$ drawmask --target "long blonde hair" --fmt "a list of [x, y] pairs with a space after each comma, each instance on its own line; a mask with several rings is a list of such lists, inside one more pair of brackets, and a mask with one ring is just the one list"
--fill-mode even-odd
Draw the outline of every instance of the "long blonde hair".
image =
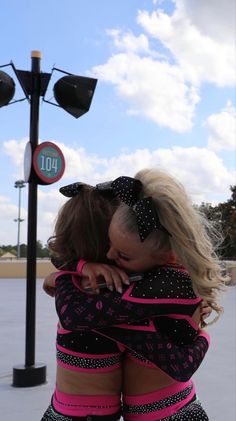
[[[154, 169], [145, 169], [138, 172], [134, 177], [141, 181], [143, 187], [140, 197], [152, 196], [161, 224], [167, 229], [171, 236], [159, 230], [151, 233], [145, 241], [154, 241], [155, 250], [160, 253], [167, 250], [175, 254], [179, 262], [186, 268], [190, 275], [195, 293], [207, 301], [210, 307], [216, 311], [218, 315], [222, 312], [222, 308], [219, 303], [219, 293], [225, 289], [225, 283], [229, 280], [223, 271], [222, 265], [216, 252], [216, 249], [221, 239], [220, 235], [209, 221], [197, 209], [192, 203], [183, 186], [175, 179], [166, 172]], [[129, 232], [137, 230], [135, 215], [131, 208], [126, 205], [124, 205], [119, 219], [124, 221], [125, 227]]]

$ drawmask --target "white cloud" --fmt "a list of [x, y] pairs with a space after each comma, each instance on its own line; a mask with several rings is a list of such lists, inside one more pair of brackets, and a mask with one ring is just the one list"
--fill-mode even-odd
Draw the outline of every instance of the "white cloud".
[[222, 149], [229, 150], [236, 150], [236, 109], [232, 106], [230, 102], [225, 106], [227, 107], [217, 114], [212, 114], [207, 118], [206, 125], [209, 131], [208, 146], [209, 148], [217, 151]]
[[107, 34], [113, 38], [113, 41], [116, 48], [123, 50], [128, 50], [128, 51], [136, 53], [141, 52], [149, 52], [149, 42], [147, 36], [143, 34], [136, 36], [131, 32], [126, 33], [122, 34], [120, 30], [116, 29], [111, 29], [113, 30], [107, 30]]
[[11, 160], [15, 167], [15, 171], [11, 175], [16, 179], [24, 179], [24, 171], [23, 166], [24, 152], [26, 144], [28, 141], [28, 139], [24, 138], [19, 141], [13, 139], [8, 141], [3, 142], [3, 151]]
[[[80, 148], [74, 149], [60, 142], [50, 140], [54, 143], [61, 149], [65, 158], [66, 164], [65, 171], [63, 177], [65, 179], [69, 179], [75, 177], [83, 179], [88, 177], [89, 174], [93, 173], [94, 166], [100, 163], [106, 162], [106, 160], [97, 158], [96, 155], [92, 155], [87, 156], [87, 152], [84, 148]], [[3, 144], [3, 152], [10, 158], [16, 169], [16, 173], [15, 177], [22, 178], [24, 179], [23, 169], [24, 153], [26, 142], [27, 144], [28, 139], [21, 139], [20, 141], [14, 140], [5, 141]]]
[[186, 12], [185, 12], [189, 19], [191, 19], [192, 24], [197, 27], [202, 34], [214, 39], [231, 45], [235, 45], [236, 14], [236, 5], [235, 0], [228, 0], [224, 2], [216, 0], [183, 0], [181, 2]]
[[200, 203], [203, 201], [210, 201], [213, 197], [218, 203], [228, 190], [230, 185], [234, 183], [235, 174], [226, 169], [222, 160], [213, 152], [205, 148], [189, 147], [191, 148], [174, 147], [169, 149], [159, 149], [151, 151], [147, 149], [137, 150], [133, 153], [120, 155], [111, 159], [108, 163], [108, 168], [104, 173], [104, 179], [111, 179], [122, 174], [133, 175], [142, 168], [147, 168], [156, 167], [164, 169], [180, 180], [186, 187], [196, 203]]
[[15, 205], [11, 205], [9, 202], [9, 198], [1, 195], [0, 198], [1, 215], [1, 219], [4, 219], [6, 216], [11, 218], [16, 217], [17, 213], [17, 211], [16, 213], [17, 208]]
[[[180, 180], [190, 193], [195, 203], [208, 202], [217, 202], [226, 200], [230, 195], [229, 186], [234, 184], [235, 174], [227, 169], [222, 161], [215, 152], [204, 148], [191, 147], [189, 148], [177, 147], [149, 150], [148, 148], [136, 150], [130, 153], [123, 153], [108, 159], [99, 158], [95, 155], [91, 155], [84, 150], [68, 148], [57, 142], [62, 149], [66, 157], [67, 167], [67, 172], [62, 180], [53, 185], [38, 187], [38, 239], [40, 239], [44, 244], [52, 233], [57, 212], [61, 206], [67, 199], [58, 192], [59, 186], [71, 183], [80, 180], [89, 183], [93, 185], [99, 182], [113, 179], [121, 175], [128, 175], [132, 176], [142, 168], [155, 167], [161, 168], [169, 172]], [[0, 227], [1, 236], [0, 240], [0, 244], [16, 244], [16, 225], [13, 219], [17, 217], [18, 210], [16, 205], [11, 204], [7, 197], [0, 197], [0, 210], [1, 214]], [[27, 212], [23, 207], [22, 216], [26, 221], [21, 225], [21, 234], [22, 242], [26, 242]], [[18, 149], [13, 149], [16, 155], [21, 149], [21, 142], [18, 142]], [[87, 161], [84, 167], [79, 165], [83, 160]], [[11, 226], [6, 231], [5, 226]], [[73, 162], [69, 162], [71, 158]], [[25, 190], [24, 194], [28, 194]]]
[[75, 177], [80, 178], [87, 178], [89, 174], [93, 173], [95, 167], [100, 160], [93, 154], [89, 156], [84, 148], [79, 148], [75, 149], [57, 141], [57, 144], [61, 149], [64, 155], [66, 164], [65, 172], [63, 178], [68, 179]]
[[168, 127], [179, 132], [185, 132], [191, 130], [195, 107], [199, 100], [198, 92], [193, 86], [189, 86], [184, 80], [183, 75], [178, 66], [171, 65], [164, 61], [160, 61], [147, 57], [139, 57], [138, 55], [129, 53], [117, 54], [110, 58], [106, 64], [94, 67], [93, 72], [100, 80], [113, 83], [116, 87], [118, 94], [129, 103], [128, 113], [145, 117], [162, 126]]
[[235, 4], [234, 0], [227, 0], [227, 2], [221, 2], [217, 0], [212, 0], [208, 1], [202, 0], [175, 0], [176, 7], [172, 15], [169, 15], [160, 9], [150, 13], [146, 11], [139, 11], [137, 21], [148, 34], [160, 41], [167, 48], [181, 68], [186, 78], [195, 84], [199, 84], [204, 81], [208, 81], [220, 86], [230, 86], [235, 84], [235, 66], [236, 62], [235, 43]]
[[[15, 220], [18, 216], [18, 206], [11, 203], [9, 198], [5, 196], [0, 196], [0, 212], [1, 216], [0, 223], [0, 245], [5, 244], [3, 245], [11, 244], [13, 245], [17, 243], [17, 223]], [[21, 209], [21, 219], [25, 219], [20, 225], [20, 232], [21, 234], [20, 239], [23, 239], [24, 243], [26, 240], [26, 234], [27, 236], [26, 230], [27, 224], [26, 226], [27, 213], [23, 206]]]
[[[147, 167], [161, 167], [171, 172], [185, 184], [197, 186], [199, 190], [206, 194], [210, 193], [214, 194], [216, 187], [221, 195], [233, 181], [233, 175], [224, 165], [220, 157], [213, 151], [206, 148], [190, 147], [186, 148], [182, 147], [163, 148], [154, 150], [144, 149], [138, 149], [129, 153], [125, 153], [109, 158], [100, 158], [95, 154], [88, 154], [84, 148], [74, 149], [59, 142], [56, 143], [62, 150], [65, 157], [67, 170], [64, 174], [63, 179], [54, 184], [46, 186], [39, 186], [39, 200], [42, 201], [42, 209], [46, 211], [53, 212], [57, 209], [59, 203], [62, 204], [64, 200], [62, 195], [58, 195], [58, 186], [67, 184], [80, 180], [92, 184], [117, 177], [122, 174], [133, 175], [142, 168]], [[12, 153], [19, 154], [22, 148], [21, 142], [17, 142]], [[2, 202], [7, 203], [6, 197]], [[18, 162], [22, 167], [22, 162]], [[59, 201], [55, 202], [59, 196]], [[231, 110], [230, 106], [227, 110]], [[10, 148], [5, 148], [9, 151]]]
[[129, 53], [133, 53], [138, 54], [141, 56], [148, 56], [154, 58], [160, 58], [165, 59], [166, 57], [165, 55], [150, 47], [149, 42], [148, 36], [142, 33], [138, 35], [134, 35], [132, 31], [124, 32], [120, 31], [122, 30], [116, 29], [110, 29], [106, 31], [108, 35], [112, 38], [114, 46], [118, 50]]
[[[169, 148], [165, 148], [154, 150], [149, 150], [148, 148], [136, 150], [130, 153], [125, 153], [105, 160], [97, 158], [95, 163], [95, 157], [88, 154], [86, 156], [89, 166], [92, 162], [91, 171], [82, 177], [78, 177], [74, 174], [68, 182], [73, 182], [79, 179], [94, 185], [98, 182], [109, 180], [119, 176], [123, 174], [132, 176], [142, 168], [153, 167], [160, 167], [176, 176], [186, 186], [193, 196], [195, 201], [208, 200], [212, 196], [217, 197], [224, 196], [230, 186], [234, 181], [234, 174], [225, 167], [223, 161], [218, 157], [216, 153], [205, 148], [190, 147], [190, 148], [177, 147]], [[48, 195], [45, 194], [45, 203], [51, 202], [55, 199], [53, 191], [52, 193], [54, 198], [49, 200]]]
[[[233, 0], [227, 0], [227, 7], [217, 0], [206, 1], [202, 0], [174, 0], [175, 7], [171, 15], [160, 9], [162, 1], [154, 1], [157, 9], [153, 12], [139, 11], [137, 15], [137, 22], [140, 26], [140, 32], [137, 36], [129, 30], [123, 31], [116, 29], [111, 29], [106, 32], [112, 37], [114, 48], [114, 54], [104, 64], [93, 67], [92, 74], [100, 80], [114, 85], [119, 96], [128, 103], [128, 114], [144, 117], [161, 126], [167, 127], [180, 133], [191, 130], [194, 118], [196, 105], [200, 100], [200, 90], [202, 82], [210, 82], [220, 87], [235, 85], [235, 64], [236, 66], [234, 7]], [[160, 51], [160, 44], [166, 48]]]

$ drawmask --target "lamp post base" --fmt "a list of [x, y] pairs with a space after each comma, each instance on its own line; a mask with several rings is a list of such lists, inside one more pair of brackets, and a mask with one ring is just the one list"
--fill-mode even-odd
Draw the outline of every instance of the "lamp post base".
[[40, 363], [36, 363], [35, 365], [27, 367], [23, 365], [20, 365], [13, 367], [13, 381], [12, 386], [17, 387], [28, 387], [40, 385], [46, 382], [46, 365], [44, 365]]

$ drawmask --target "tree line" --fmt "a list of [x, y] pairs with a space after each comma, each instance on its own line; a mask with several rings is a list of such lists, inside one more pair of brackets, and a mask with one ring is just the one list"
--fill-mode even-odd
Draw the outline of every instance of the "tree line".
[[[218, 204], [214, 206], [210, 203], [203, 203], [198, 207], [206, 216], [209, 220], [214, 222], [215, 224], [220, 230], [224, 239], [220, 247], [219, 251], [220, 255], [223, 260], [236, 260], [236, 185], [230, 187], [231, 195], [230, 199], [225, 202]], [[39, 240], [38, 239], [36, 247], [36, 254], [38, 258], [45, 258], [50, 257], [50, 253], [48, 247]], [[0, 256], [7, 252], [9, 252], [17, 256], [17, 245], [2, 245], [0, 248]], [[27, 244], [20, 244], [20, 256], [24, 258], [27, 257]]]
[[219, 203], [218, 205], [214, 206], [208, 203], [202, 203], [199, 210], [202, 210], [209, 220], [214, 222], [217, 228], [219, 228], [222, 233], [223, 241], [219, 248], [219, 252], [222, 259], [227, 260], [236, 260], [236, 185], [230, 187], [231, 195], [230, 199], [223, 203]]
[[[48, 258], [50, 257], [50, 253], [48, 248], [47, 245], [43, 245], [43, 244], [39, 239], [36, 244], [36, 254], [37, 258]], [[4, 245], [0, 246], [0, 256], [8, 252], [14, 255], [15, 256], [17, 256], [17, 245]], [[27, 245], [23, 243], [24, 244], [20, 244], [20, 257], [22, 258], [26, 258], [27, 256]]]

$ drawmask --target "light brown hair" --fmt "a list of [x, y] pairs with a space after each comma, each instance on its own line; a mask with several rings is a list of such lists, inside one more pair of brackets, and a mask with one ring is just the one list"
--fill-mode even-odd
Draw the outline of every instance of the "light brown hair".
[[54, 235], [48, 239], [49, 250], [50, 249], [54, 257], [66, 263], [72, 261], [79, 259], [85, 259], [94, 262], [106, 262], [106, 254], [109, 248], [108, 239], [108, 230], [111, 219], [118, 203], [115, 199], [112, 200], [106, 197], [100, 192], [91, 186], [85, 184], [79, 193], [75, 196], [69, 199], [62, 207], [59, 211], [55, 224]]

